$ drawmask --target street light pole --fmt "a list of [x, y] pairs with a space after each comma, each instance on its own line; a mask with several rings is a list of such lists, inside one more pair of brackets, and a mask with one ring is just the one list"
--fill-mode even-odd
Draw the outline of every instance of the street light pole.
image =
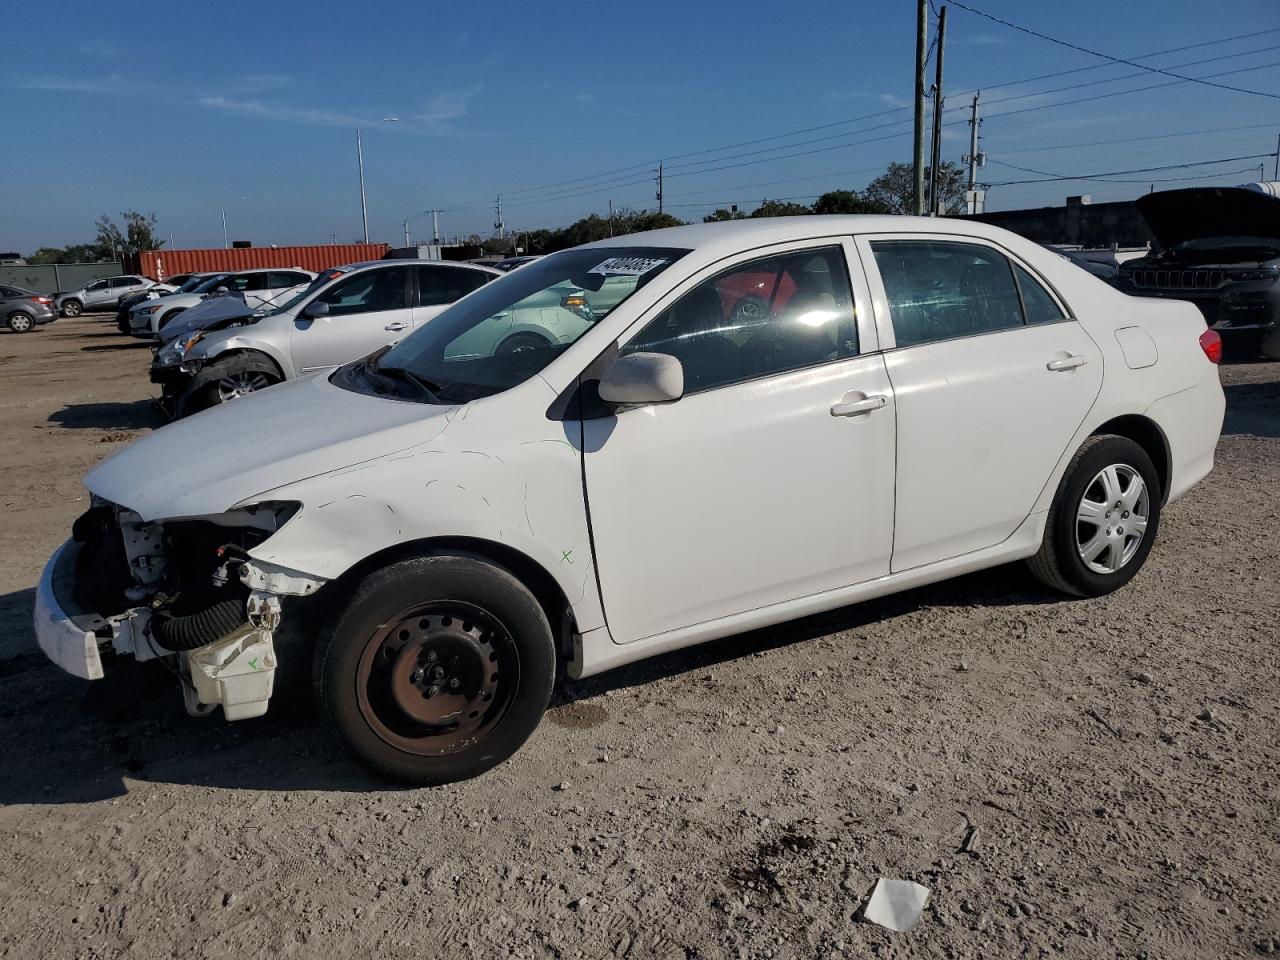
[[[369, 241], [363, 160], [361, 130], [357, 127], [356, 135], [358, 166], [363, 234], [364, 243], [368, 245]], [[398, 117], [385, 117], [375, 123], [374, 127], [384, 122], [398, 122]]]
[[224, 249], [229, 247], [228, 235], [227, 230], [225, 214], [225, 202], [221, 202], [221, 213], [222, 229], [224, 236]]

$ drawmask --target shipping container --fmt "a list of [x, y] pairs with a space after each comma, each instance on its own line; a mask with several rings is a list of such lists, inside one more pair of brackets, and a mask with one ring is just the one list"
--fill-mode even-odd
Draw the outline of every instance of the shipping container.
[[161, 280], [179, 273], [229, 271], [265, 268], [283, 268], [294, 267], [316, 272], [344, 264], [381, 259], [389, 249], [386, 243], [370, 244], [326, 245], [283, 247], [224, 248], [144, 251], [126, 258], [124, 270]]

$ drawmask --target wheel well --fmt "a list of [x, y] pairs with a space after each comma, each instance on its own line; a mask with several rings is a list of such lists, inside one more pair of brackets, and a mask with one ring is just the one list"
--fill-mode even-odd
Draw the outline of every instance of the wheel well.
[[1150, 457], [1156, 469], [1161, 486], [1161, 501], [1167, 501], [1172, 467], [1168, 442], [1158, 425], [1148, 418], [1140, 415], [1123, 415], [1100, 425], [1093, 431], [1093, 435], [1110, 434], [1123, 436], [1137, 443]]
[[242, 356], [252, 357], [268, 364], [272, 367], [281, 381], [286, 379], [278, 362], [266, 352], [250, 348], [241, 348], [226, 351], [217, 355], [209, 360], [209, 364], [216, 363], [224, 360]]
[[[507, 570], [532, 593], [544, 610], [557, 642], [557, 654], [565, 664], [572, 655], [573, 616], [571, 605], [557, 582], [543, 566], [522, 552], [503, 544], [478, 538], [462, 537], [436, 537], [416, 540], [394, 545], [364, 558], [340, 576], [335, 582], [351, 585], [366, 575], [390, 564], [432, 552], [456, 550], [485, 559]], [[345, 587], [336, 591], [321, 591], [331, 593], [336, 597], [348, 596], [349, 592]]]

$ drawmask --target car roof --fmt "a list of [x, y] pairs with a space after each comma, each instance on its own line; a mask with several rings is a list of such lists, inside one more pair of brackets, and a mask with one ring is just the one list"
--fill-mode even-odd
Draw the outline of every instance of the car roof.
[[590, 248], [606, 249], [620, 247], [666, 247], [696, 250], [709, 256], [726, 256], [746, 248], [830, 236], [876, 233], [929, 233], [979, 237], [1007, 243], [1015, 235], [1005, 230], [975, 220], [945, 217], [922, 217], [883, 215], [811, 215], [807, 216], [760, 218], [685, 225], [603, 239], [583, 246]]
[[385, 266], [389, 267], [408, 264], [412, 265], [441, 267], [445, 266], [462, 268], [481, 272], [501, 275], [502, 272], [481, 264], [471, 262], [413, 258], [391, 258], [358, 262], [327, 268], [331, 270], [340, 270], [348, 272], [367, 268]]

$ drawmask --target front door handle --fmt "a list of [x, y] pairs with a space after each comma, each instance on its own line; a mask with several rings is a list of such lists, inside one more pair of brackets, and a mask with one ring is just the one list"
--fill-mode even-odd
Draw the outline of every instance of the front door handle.
[[856, 416], [872, 412], [885, 406], [887, 402], [886, 397], [882, 395], [871, 395], [860, 399], [840, 402], [831, 407], [830, 412], [832, 416]]
[[383, 328], [387, 331], [399, 331], [407, 329], [408, 325], [402, 322], [397, 321], [387, 325]]
[[1088, 362], [1086, 357], [1078, 355], [1068, 355], [1068, 356], [1049, 362], [1046, 366], [1049, 371], [1057, 372], [1068, 371], [1082, 366]]

